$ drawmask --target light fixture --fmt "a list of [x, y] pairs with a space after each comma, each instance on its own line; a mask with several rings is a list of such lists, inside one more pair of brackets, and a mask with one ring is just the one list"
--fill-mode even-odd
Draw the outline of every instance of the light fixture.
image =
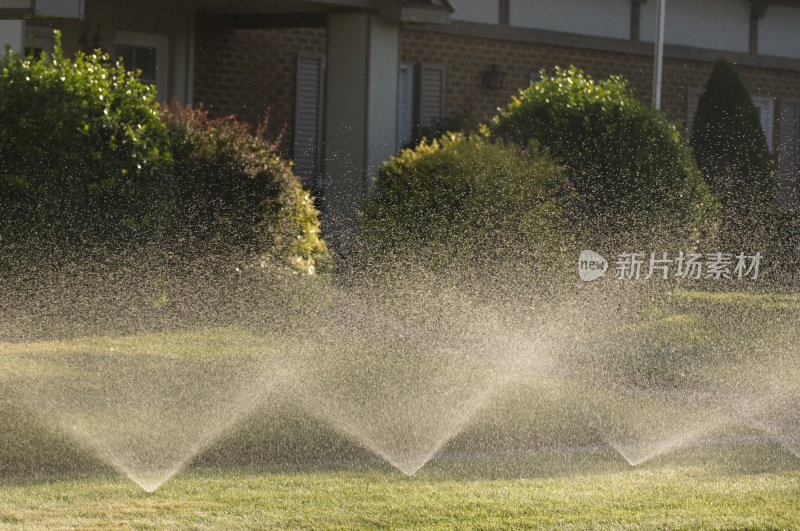
[[490, 68], [481, 73], [484, 87], [492, 90], [496, 90], [502, 87], [507, 76], [508, 76], [508, 72], [501, 71], [497, 64], [492, 64]]

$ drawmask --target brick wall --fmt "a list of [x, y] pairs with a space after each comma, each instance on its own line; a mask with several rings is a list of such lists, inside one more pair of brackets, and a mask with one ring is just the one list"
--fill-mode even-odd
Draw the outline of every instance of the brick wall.
[[[565, 66], [576, 65], [596, 79], [602, 79], [617, 74], [628, 79], [637, 97], [649, 105], [651, 100], [653, 63], [653, 57], [550, 45], [443, 34], [425, 30], [404, 29], [401, 33], [401, 61], [410, 63], [423, 62], [444, 63], [446, 79], [445, 102], [447, 113], [471, 112], [476, 117], [495, 114], [497, 108], [505, 105], [517, 90], [528, 85], [530, 73], [544, 68], [550, 71], [556, 65]], [[663, 71], [662, 106], [671, 119], [685, 120], [687, 88], [704, 88], [713, 65], [708, 62], [682, 60], [665, 58]], [[781, 97], [800, 98], [800, 72], [746, 67], [739, 67], [738, 71], [751, 94], [760, 94]], [[500, 70], [509, 72], [503, 88], [494, 91], [483, 87], [481, 73], [493, 64], [497, 64]]]
[[[550, 71], [556, 65], [576, 65], [598, 80], [617, 74], [628, 78], [636, 95], [648, 105], [651, 99], [652, 60], [650, 56], [610, 52], [560, 46], [443, 34], [432, 31], [403, 28], [400, 34], [401, 61], [409, 63], [427, 62], [445, 64], [445, 108], [447, 115], [467, 112], [477, 117], [495, 114], [498, 107], [505, 105], [513, 93], [529, 84], [529, 74], [544, 68]], [[295, 85], [296, 53], [300, 51], [325, 54], [327, 33], [324, 28], [233, 29], [222, 26], [213, 18], [200, 15], [197, 22], [195, 60], [195, 102], [203, 103], [213, 116], [233, 114], [254, 125], [259, 124], [270, 110], [269, 134], [276, 135], [285, 127], [284, 149], [291, 154]], [[712, 68], [712, 63], [665, 58], [662, 94], [662, 107], [672, 119], [685, 120], [687, 88], [703, 89]], [[751, 94], [800, 98], [800, 72], [739, 66], [738, 71]], [[481, 73], [494, 63], [509, 74], [502, 89], [492, 90], [483, 87]]]
[[301, 52], [324, 53], [326, 48], [326, 30], [322, 28], [293, 28], [237, 29], [223, 26], [214, 17], [198, 15], [196, 32], [194, 101], [203, 104], [211, 116], [218, 117], [233, 114], [254, 126], [259, 125], [269, 113], [268, 134], [274, 137], [285, 128], [282, 145], [287, 154], [291, 154], [296, 75], [296, 53]]

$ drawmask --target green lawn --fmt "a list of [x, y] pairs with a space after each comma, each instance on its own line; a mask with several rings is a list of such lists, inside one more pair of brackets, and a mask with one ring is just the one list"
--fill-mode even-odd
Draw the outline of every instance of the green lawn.
[[[482, 378], [483, 371], [504, 368], [460, 349], [460, 340], [438, 343], [422, 333], [397, 352], [379, 336], [313, 343], [300, 356], [283, 347], [294, 343], [253, 329], [217, 328], [20, 343], [0, 343], [0, 528], [139, 527], [442, 528], [707, 528], [800, 529], [800, 460], [790, 453], [800, 451], [798, 320], [800, 296], [678, 292], [625, 319], [611, 319], [601, 331], [574, 339], [575, 349], [556, 352], [526, 343], [526, 329], [508, 329], [509, 338], [484, 337], [487, 347], [531, 349], [531, 359], [508, 357], [503, 378]], [[116, 471], [153, 467], [158, 473], [173, 466], [179, 471], [150, 495]], [[410, 478], [377, 457], [422, 457], [429, 448], [435, 457]], [[490, 388], [486, 403], [472, 404], [469, 400]], [[538, 363], [542, 348], [550, 362]], [[619, 454], [641, 465], [633, 468]]]
[[132, 483], [115, 475], [0, 482], [0, 526], [24, 528], [166, 528], [248, 528], [279, 527], [302, 528], [484, 528], [503, 529], [513, 527], [593, 529], [629, 528], [650, 529], [710, 528], [793, 529], [800, 527], [800, 467], [773, 447], [771, 460], [764, 457], [764, 448], [755, 449], [715, 450], [715, 454], [684, 452], [668, 460], [632, 469], [609, 453], [553, 457], [532, 455], [514, 458], [440, 459], [410, 478], [377, 463], [286, 469], [194, 469], [180, 474], [150, 495]]

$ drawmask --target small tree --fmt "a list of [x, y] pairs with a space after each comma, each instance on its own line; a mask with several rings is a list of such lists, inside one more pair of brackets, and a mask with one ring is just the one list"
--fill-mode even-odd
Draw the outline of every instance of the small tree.
[[721, 58], [715, 64], [704, 93], [700, 99], [693, 123], [691, 142], [697, 164], [714, 192], [719, 196], [723, 211], [723, 239], [730, 244], [751, 246], [764, 241], [776, 207], [777, 184], [771, 170], [770, 157], [765, 135], [760, 122], [758, 110], [753, 103], [748, 92], [732, 65]]

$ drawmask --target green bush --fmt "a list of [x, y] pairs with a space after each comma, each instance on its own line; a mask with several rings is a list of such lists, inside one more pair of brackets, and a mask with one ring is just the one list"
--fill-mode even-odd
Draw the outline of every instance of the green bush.
[[771, 169], [770, 156], [764, 132], [761, 126], [758, 111], [733, 66], [721, 58], [716, 62], [705, 90], [700, 99], [694, 119], [691, 142], [697, 164], [713, 191], [719, 196], [723, 211], [723, 238], [733, 245], [757, 245], [756, 241], [763, 242], [770, 232], [777, 206], [777, 184]]
[[569, 245], [570, 240], [565, 230], [565, 207], [570, 195], [570, 190], [562, 171], [546, 156], [533, 149], [523, 150], [501, 142], [493, 142], [484, 134], [448, 133], [439, 138], [402, 151], [379, 168], [373, 193], [367, 196], [362, 207], [362, 238], [371, 253], [406, 253], [410, 249], [441, 265], [450, 265], [454, 262], [501, 262], [537, 258], [540, 265], [553, 257], [555, 252]]
[[54, 53], [25, 57], [9, 52], [0, 62], [0, 235], [6, 242], [33, 239], [69, 245], [80, 243], [108, 242], [138, 234], [148, 234], [159, 228], [167, 213], [168, 202], [163, 200], [165, 189], [158, 177], [170, 161], [166, 133], [151, 86], [142, 83], [120, 65], [110, 65], [108, 55], [86, 55], [79, 52], [73, 60], [64, 57], [58, 33]]
[[521, 91], [493, 121], [492, 132], [498, 137], [524, 145], [533, 140], [537, 141], [567, 168], [568, 176], [578, 195], [577, 216], [598, 240], [606, 241], [613, 236], [630, 245], [646, 239], [651, 246], [654, 240], [692, 243], [712, 232], [718, 207], [696, 168], [687, 145], [678, 128], [667, 120], [661, 112], [647, 108], [629, 92], [627, 82], [617, 76], [597, 83], [574, 66], [567, 70], [557, 69], [552, 78], [543, 74], [542, 79]]
[[279, 156], [276, 143], [266, 141], [259, 130], [253, 135], [248, 125], [237, 122], [233, 117], [210, 120], [203, 109], [173, 106], [165, 109], [164, 118], [174, 161], [170, 177], [174, 186], [175, 215], [173, 233], [177, 238], [189, 243], [189, 248], [207, 249], [211, 247], [222, 249], [233, 247], [259, 255], [266, 261], [288, 262], [298, 270], [311, 273], [328, 262], [328, 254], [320, 233], [320, 222], [310, 194], [304, 190], [286, 162]]
[[418, 129], [414, 134], [412, 138], [403, 148], [412, 148], [423, 141], [428, 142], [449, 132], [461, 132], [469, 134], [478, 131], [480, 123], [470, 110], [463, 109], [449, 113], [444, 117]]
[[138, 73], [128, 73], [121, 64], [112, 65], [107, 55], [77, 53], [73, 61], [64, 56], [58, 34], [54, 54], [24, 57], [11, 52], [0, 61], [0, 240], [6, 255], [55, 247], [68, 253], [152, 244], [163, 250], [209, 250], [211, 246], [262, 256], [262, 262], [291, 262], [296, 270], [311, 273], [329, 256], [320, 235], [318, 215], [311, 198], [292, 175], [290, 165], [279, 158], [275, 146], [231, 119], [210, 121], [201, 110], [158, 108], [153, 87], [138, 81]]

